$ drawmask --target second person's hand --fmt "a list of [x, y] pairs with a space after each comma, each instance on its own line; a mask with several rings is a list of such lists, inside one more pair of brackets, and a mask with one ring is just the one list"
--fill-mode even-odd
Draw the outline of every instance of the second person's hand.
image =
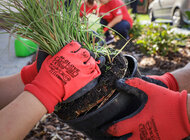
[[55, 105], [63, 100], [65, 101], [66, 100], [80, 89], [86, 85], [91, 81], [96, 78], [101, 74], [101, 72], [97, 64], [97, 63], [87, 50], [81, 47], [81, 46], [78, 42], [72, 41], [72, 42], [63, 47], [63, 49], [61, 50], [55, 55], [53, 57], [49, 55], [45, 60], [43, 63], [41, 68], [38, 74], [33, 81], [25, 86], [25, 90], [30, 92], [39, 99], [46, 108], [50, 114], [52, 111], [53, 113]]
[[110, 126], [107, 132], [113, 136], [117, 138], [125, 138], [133, 134], [129, 139], [133, 140], [152, 139], [158, 139], [169, 140], [167, 139], [177, 140], [182, 139], [186, 137], [190, 134], [190, 126], [187, 113], [187, 91], [177, 92], [173, 91], [161, 86], [155, 85], [157, 84], [150, 83], [138, 78], [133, 78], [131, 79], [121, 79], [117, 82], [116, 87], [117, 85], [118, 90], [124, 92], [123, 94], [129, 94], [133, 95], [137, 97], [141, 103], [141, 106], [135, 111], [133, 113], [113, 122], [111, 128]]

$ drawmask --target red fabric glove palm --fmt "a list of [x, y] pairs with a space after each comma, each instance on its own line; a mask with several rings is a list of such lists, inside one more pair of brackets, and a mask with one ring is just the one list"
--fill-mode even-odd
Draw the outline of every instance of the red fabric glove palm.
[[24, 84], [25, 85], [31, 83], [34, 79], [38, 72], [37, 71], [37, 62], [36, 61], [34, 62], [30, 65], [24, 66], [21, 71], [20, 74], [21, 74], [21, 78]]
[[31, 83], [31, 84], [26, 85], [25, 90], [29, 91], [30, 92], [38, 98], [44, 105], [47, 109], [50, 114], [54, 109], [54, 108], [57, 103], [62, 101], [62, 97], [64, 101], [65, 100], [71, 96], [77, 91], [86, 85], [91, 81], [99, 76], [101, 73], [96, 61], [94, 59], [86, 49], [81, 48], [81, 45], [78, 43], [73, 41], [65, 46], [65, 47], [54, 56], [48, 56], [43, 63], [38, 75], [36, 77]]
[[24, 66], [21, 71], [20, 73], [22, 81], [23, 81], [24, 85], [31, 83], [34, 79], [38, 73], [38, 71], [39, 71], [42, 64], [45, 59], [48, 55], [48, 54], [40, 50], [39, 50], [37, 54], [35, 55], [37, 56], [35, 61], [30, 65]]
[[103, 33], [106, 33], [109, 29], [110, 28], [104, 27], [103, 29]]
[[138, 78], [133, 78], [135, 79], [130, 79], [125, 81], [124, 79], [118, 80], [117, 85], [118, 89], [128, 94], [132, 94], [138, 97], [141, 102], [141, 106], [137, 110], [131, 114], [117, 121], [113, 122], [113, 125], [106, 131], [111, 135], [119, 137], [127, 134], [132, 133], [132, 136], [128, 139], [133, 140], [146, 140], [151, 139], [160, 140], [179, 140], [186, 137], [190, 134], [190, 127], [188, 118], [187, 113], [187, 91], [182, 91], [181, 93], [173, 91], [155, 84], [149, 83], [143, 80]]

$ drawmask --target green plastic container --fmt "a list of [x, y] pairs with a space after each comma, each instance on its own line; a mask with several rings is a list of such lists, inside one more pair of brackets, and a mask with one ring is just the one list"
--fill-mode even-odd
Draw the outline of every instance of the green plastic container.
[[30, 40], [28, 39], [23, 38], [18, 36], [15, 40], [15, 55], [18, 57], [25, 57], [30, 55], [36, 52], [38, 47], [38, 45]]

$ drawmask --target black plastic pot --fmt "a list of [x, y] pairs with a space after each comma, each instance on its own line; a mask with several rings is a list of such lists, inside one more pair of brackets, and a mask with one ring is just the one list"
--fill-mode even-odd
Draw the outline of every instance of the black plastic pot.
[[[124, 117], [124, 116], [128, 115], [138, 108], [139, 104], [138, 99], [134, 96], [124, 93], [116, 91], [113, 95], [102, 107], [98, 109], [94, 109], [94, 111], [88, 112], [88, 113], [73, 120], [66, 121], [65, 123], [69, 124], [71, 127], [86, 134], [88, 136], [93, 139], [99, 140], [104, 139], [104, 140], [108, 139], [112, 139], [112, 137], [106, 134], [105, 131], [102, 126], [104, 126], [109, 125], [112, 121], [117, 120]], [[137, 62], [135, 58], [129, 55], [124, 55], [128, 61], [128, 71], [131, 75], [127, 77], [135, 77], [135, 76], [139, 77], [141, 76], [138, 70]]]
[[127, 72], [131, 74], [127, 75], [125, 76], [127, 77], [137, 77], [141, 78], [141, 74], [138, 68], [138, 64], [136, 59], [132, 56], [130, 55], [124, 54], [123, 56], [127, 59], [128, 63], [128, 70], [126, 70], [130, 72]]

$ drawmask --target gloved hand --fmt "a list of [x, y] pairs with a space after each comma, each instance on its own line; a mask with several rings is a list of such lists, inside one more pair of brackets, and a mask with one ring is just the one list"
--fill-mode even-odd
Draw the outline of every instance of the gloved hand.
[[38, 73], [40, 69], [43, 62], [48, 55], [48, 54], [40, 50], [39, 50], [37, 54], [36, 60], [30, 65], [25, 66], [22, 68], [20, 73], [22, 81], [23, 81], [24, 85], [31, 83], [34, 79]]
[[125, 92], [127, 94], [131, 94], [136, 96], [142, 102], [139, 108], [131, 114], [119, 120], [113, 122], [112, 126], [108, 128], [107, 132], [112, 135], [120, 138], [126, 136], [128, 133], [133, 135], [128, 139], [135, 140], [143, 140], [147, 139], [164, 140], [179, 140], [186, 137], [190, 134], [190, 127], [188, 118], [187, 113], [187, 91], [182, 91], [181, 93], [173, 91], [155, 84], [149, 83], [141, 79], [137, 78], [127, 80], [121, 79], [117, 82], [116, 87], [117, 85], [118, 90]]
[[179, 91], [179, 87], [177, 81], [174, 76], [170, 73], [169, 72], [167, 73], [163, 74], [165, 75], [158, 76], [154, 75], [142, 76], [142, 79], [149, 82], [154, 83], [161, 86], [168, 88], [171, 90], [175, 91]]
[[36, 76], [38, 72], [37, 71], [37, 62], [35, 61], [30, 65], [24, 66], [21, 70], [20, 74], [21, 76], [22, 81], [24, 84], [24, 85], [28, 84], [32, 82]]
[[104, 33], [106, 33], [109, 29], [110, 28], [104, 27], [103, 32]]
[[43, 63], [38, 75], [35, 78], [31, 83], [25, 86], [25, 90], [30, 92], [40, 100], [44, 105], [47, 109], [49, 113], [53, 112], [54, 108], [57, 103], [62, 101], [62, 97], [64, 101], [65, 100], [71, 96], [80, 89], [86, 85], [91, 81], [99, 76], [101, 73], [96, 61], [94, 59], [86, 49], [82, 48], [80, 44], [76, 42], [72, 41], [72, 42], [68, 44], [60, 51], [55, 55], [53, 57], [49, 55], [45, 60]]

